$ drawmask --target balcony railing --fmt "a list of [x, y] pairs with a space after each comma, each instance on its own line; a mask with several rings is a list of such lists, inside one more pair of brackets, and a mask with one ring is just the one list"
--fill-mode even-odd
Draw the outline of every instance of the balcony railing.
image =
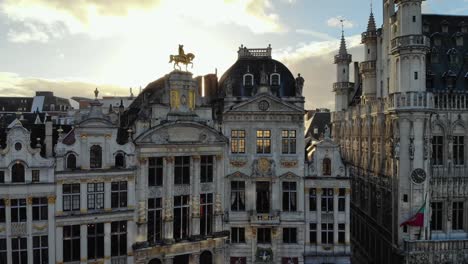
[[375, 39], [377, 36], [377, 32], [375, 31], [371, 31], [369, 32], [365, 32], [361, 34], [361, 43], [365, 43], [368, 39]]
[[242, 47], [239, 48], [238, 53], [238, 58], [260, 57], [266, 57], [271, 58], [271, 53], [272, 49], [271, 46], [270, 46], [266, 48], [259, 48], [251, 49], [242, 46]]
[[111, 264], [127, 264], [127, 256], [121, 256], [117, 257], [112, 257], [111, 260]]
[[280, 216], [278, 211], [277, 211], [270, 213], [258, 213], [254, 211], [251, 211], [250, 221], [252, 224], [267, 225], [278, 225], [280, 222]]
[[404, 241], [404, 247], [405, 251], [411, 253], [419, 252], [424, 253], [432, 253], [439, 254], [443, 252], [448, 252], [452, 251], [457, 253], [460, 251], [466, 251], [468, 248], [468, 240], [420, 240], [418, 241]]
[[376, 61], [365, 61], [361, 63], [360, 64], [360, 68], [359, 68], [361, 73], [371, 72], [375, 72], [376, 68]]
[[350, 89], [354, 87], [354, 83], [348, 82], [337, 82], [333, 84], [333, 91], [344, 89]]
[[391, 48], [392, 52], [394, 52], [402, 48], [429, 48], [430, 46], [430, 42], [429, 38], [423, 35], [405, 35], [407, 36], [402, 36], [394, 38], [391, 42]]
[[334, 63], [336, 64], [340, 62], [351, 62], [352, 60], [352, 55], [350, 54], [339, 54], [334, 56]]
[[468, 108], [468, 96], [465, 94], [458, 94], [440, 93], [436, 93], [438, 94], [434, 94], [434, 105], [436, 109], [447, 110], [467, 110]]
[[432, 93], [424, 92], [407, 92], [405, 93], [395, 93], [390, 95], [387, 99], [385, 104], [387, 109], [399, 109], [410, 108], [412, 109], [417, 108], [421, 109], [428, 108], [434, 108], [434, 99]]

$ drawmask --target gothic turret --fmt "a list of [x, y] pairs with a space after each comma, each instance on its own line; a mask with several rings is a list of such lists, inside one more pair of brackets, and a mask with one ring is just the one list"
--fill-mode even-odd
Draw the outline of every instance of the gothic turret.
[[337, 77], [336, 81], [333, 86], [333, 90], [335, 93], [336, 100], [335, 101], [335, 111], [339, 111], [346, 110], [348, 106], [349, 101], [349, 97], [353, 88], [353, 84], [349, 82], [349, 65], [352, 60], [352, 55], [347, 53], [346, 43], [344, 35], [344, 31], [342, 30], [341, 42], [340, 45], [339, 52], [334, 58], [334, 62], [337, 66]]
[[377, 91], [376, 90], [377, 86], [376, 79], [376, 71], [377, 49], [377, 33], [375, 21], [373, 13], [371, 8], [371, 11], [366, 32], [362, 33], [361, 43], [364, 44], [364, 48], [365, 60], [360, 65], [360, 72], [362, 76], [362, 91], [363, 89], [362, 98], [365, 101], [372, 100], [376, 95]]

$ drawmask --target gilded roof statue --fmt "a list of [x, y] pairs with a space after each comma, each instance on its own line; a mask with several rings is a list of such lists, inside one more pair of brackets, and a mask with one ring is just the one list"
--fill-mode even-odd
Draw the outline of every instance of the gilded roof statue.
[[179, 55], [170, 55], [170, 59], [169, 63], [172, 63], [175, 71], [177, 66], [178, 70], [181, 70], [181, 66], [178, 64], [180, 63], [184, 64], [186, 68], [186, 72], [187, 71], [189, 70], [187, 68], [189, 64], [193, 67], [193, 62], [192, 62], [195, 57], [196, 56], [192, 53], [189, 53], [185, 54], [185, 52], [183, 48], [183, 45], [179, 45], [178, 54]]

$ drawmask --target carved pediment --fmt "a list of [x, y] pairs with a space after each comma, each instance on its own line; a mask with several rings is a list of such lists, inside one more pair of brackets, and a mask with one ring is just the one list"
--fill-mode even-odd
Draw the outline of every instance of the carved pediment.
[[136, 138], [136, 143], [172, 144], [182, 143], [191, 144], [196, 143], [198, 144], [223, 143], [227, 142], [227, 138], [217, 131], [210, 127], [194, 122], [187, 122], [181, 123], [174, 123], [164, 124], [147, 131]]
[[289, 112], [294, 113], [298, 113], [303, 114], [303, 109], [294, 105], [281, 100], [271, 95], [267, 94], [263, 94], [258, 96], [239, 104], [234, 106], [229, 110], [225, 113], [246, 112], [280, 112], [284, 113]]
[[237, 171], [233, 173], [225, 176], [227, 177], [225, 178], [232, 179], [237, 178], [244, 179], [248, 179], [249, 177], [249, 176], [241, 172]]
[[287, 172], [283, 174], [278, 177], [283, 180], [289, 180], [287, 179], [294, 180], [299, 180], [301, 177], [296, 174], [295, 174], [291, 172]]

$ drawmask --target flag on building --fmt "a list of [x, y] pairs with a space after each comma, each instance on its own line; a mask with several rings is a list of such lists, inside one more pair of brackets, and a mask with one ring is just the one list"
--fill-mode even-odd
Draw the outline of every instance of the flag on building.
[[423, 227], [424, 225], [424, 215], [426, 203], [425, 200], [423, 204], [421, 207], [416, 213], [416, 214], [411, 217], [411, 218], [400, 224], [400, 226], [410, 226]]

